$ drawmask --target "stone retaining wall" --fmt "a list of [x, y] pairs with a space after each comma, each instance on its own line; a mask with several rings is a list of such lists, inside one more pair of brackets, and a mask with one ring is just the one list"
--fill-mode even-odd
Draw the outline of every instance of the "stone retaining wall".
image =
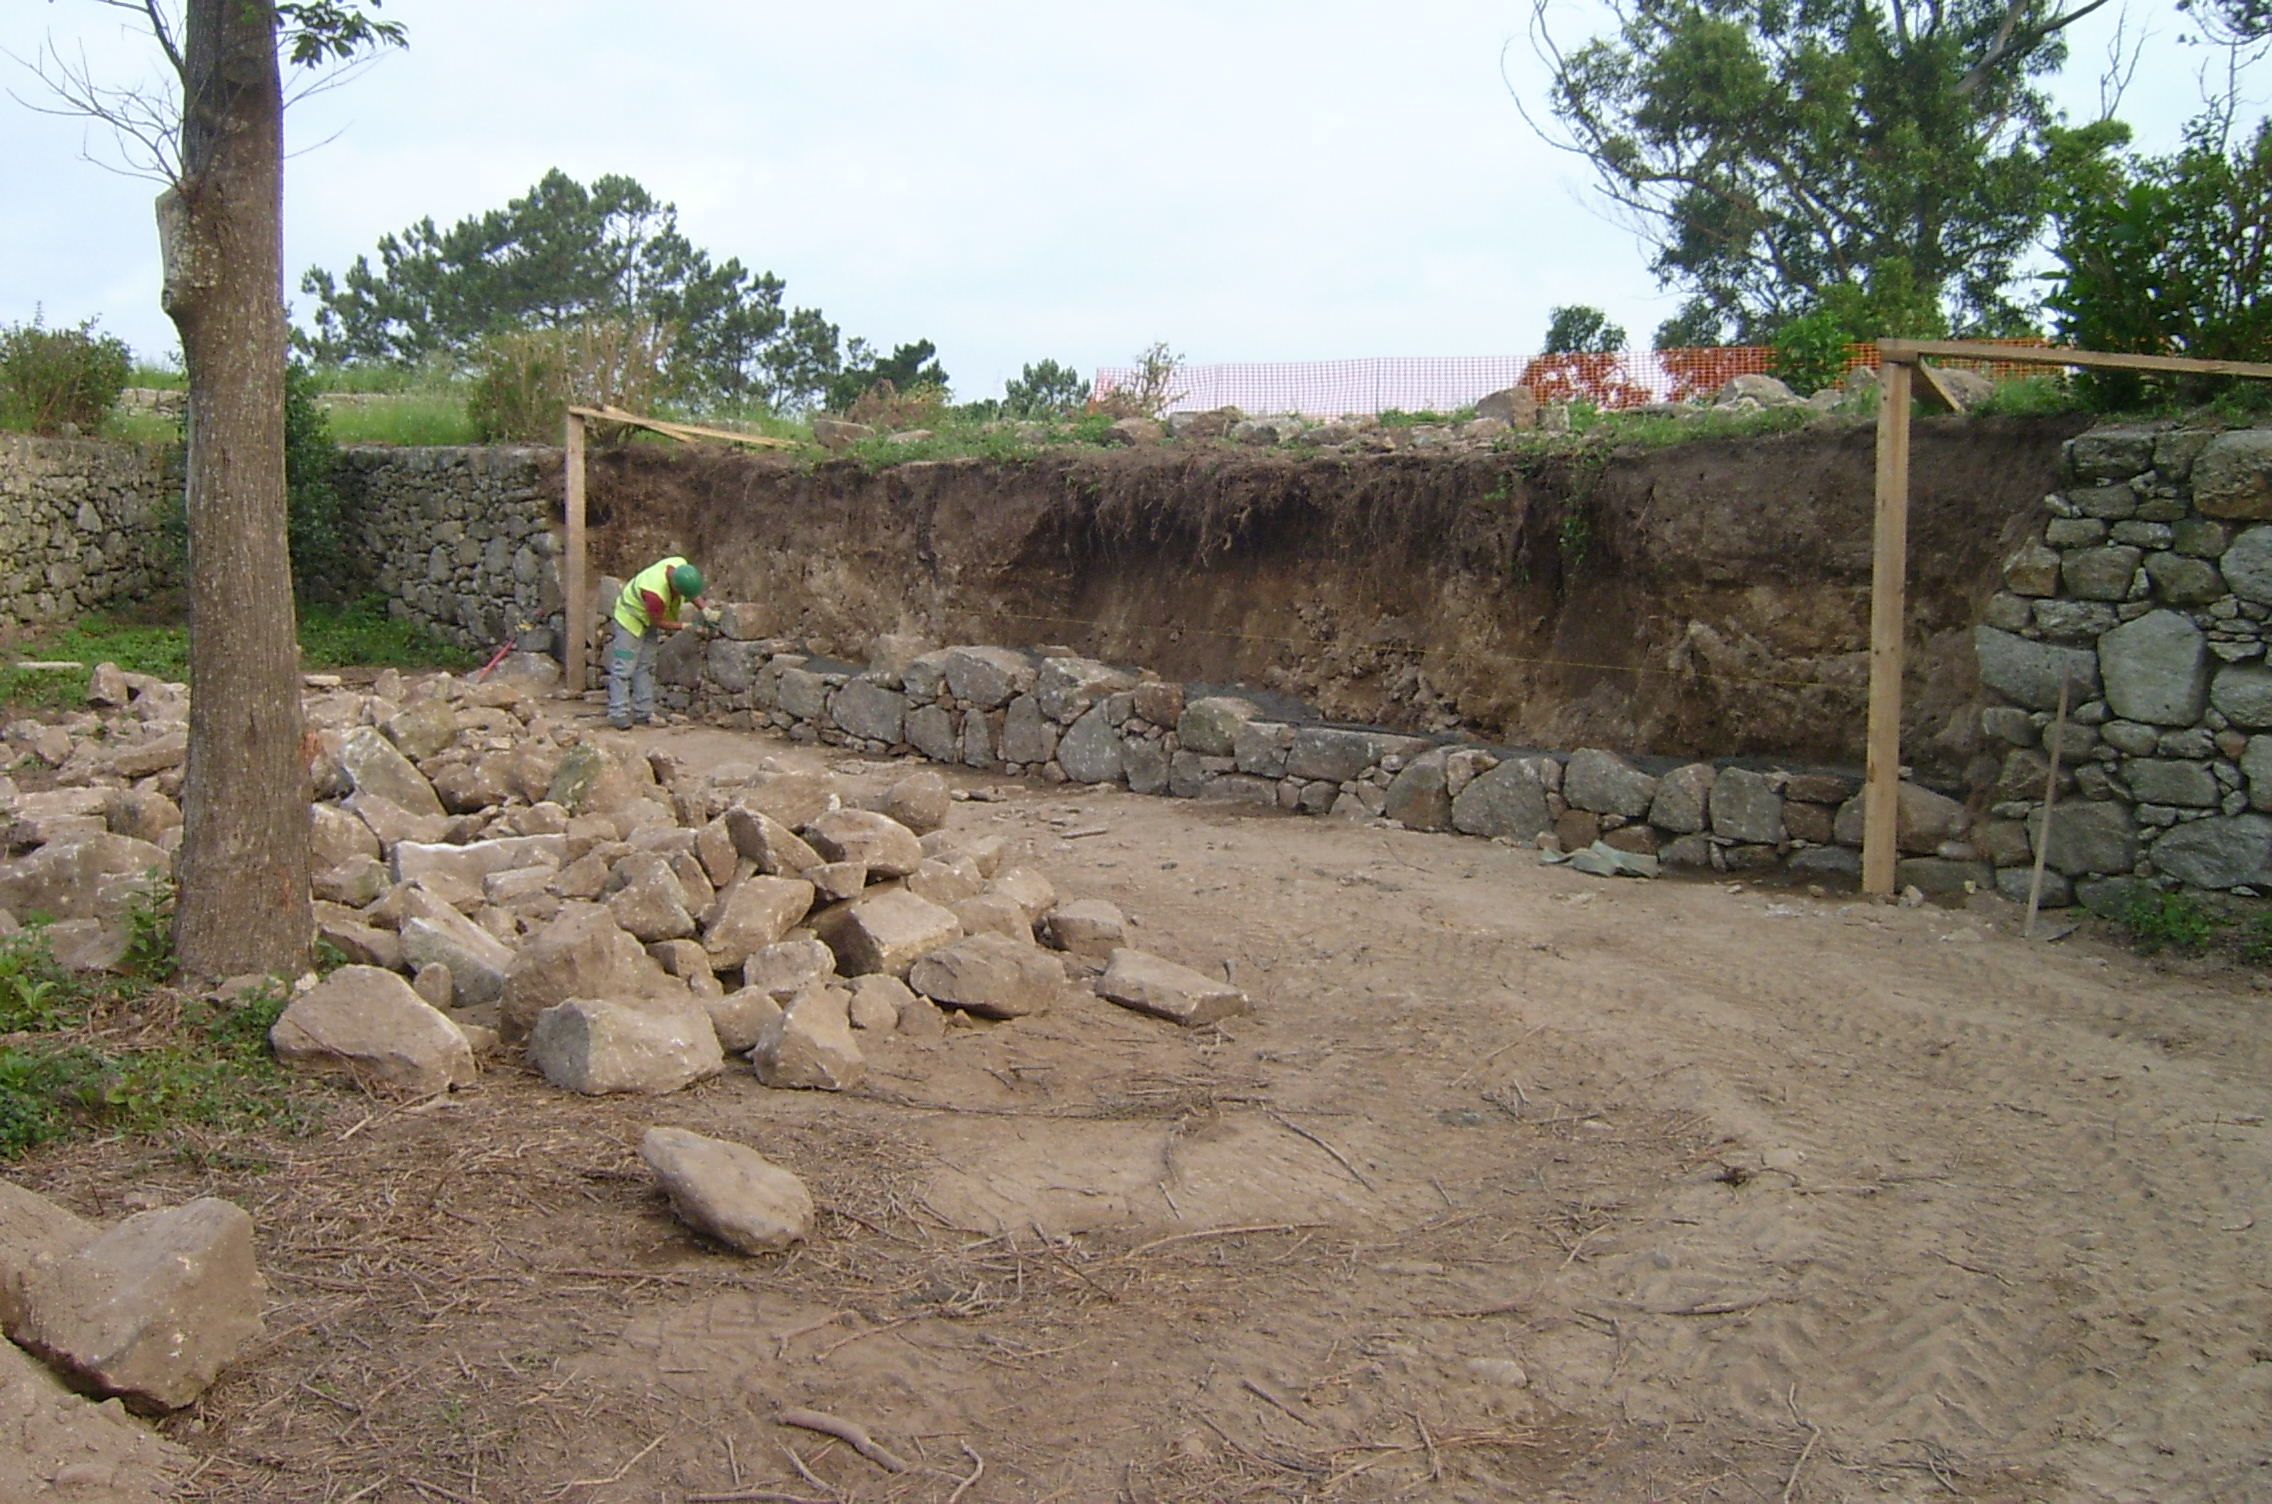
[[429, 627], [447, 640], [473, 650], [488, 650], [516, 633], [527, 651], [552, 651], [560, 636], [559, 451], [522, 447], [392, 448], [358, 446], [343, 451], [340, 481], [360, 562], [395, 614]]
[[13, 626], [55, 622], [122, 601], [141, 599], [175, 581], [178, 553], [164, 526], [169, 504], [179, 497], [182, 483], [159, 451], [117, 444], [0, 434], [0, 623]]
[[[1597, 842], [1671, 866], [1730, 872], [1784, 871], [1795, 877], [1845, 879], [1858, 875], [1861, 821], [1857, 778], [1843, 772], [1627, 758], [1599, 750], [1532, 752], [1341, 725], [1276, 719], [1253, 701], [1230, 695], [1190, 695], [1183, 685], [1076, 656], [978, 645], [924, 651], [904, 639], [884, 638], [869, 668], [812, 656], [790, 641], [759, 636], [757, 607], [725, 606], [716, 634], [686, 633], [664, 645], [657, 670], [663, 705], [727, 727], [773, 729], [794, 738], [1043, 778], [1352, 819], [1387, 817], [1419, 830], [1453, 831], [1575, 850]], [[1987, 886], [1994, 873], [1965, 839], [1966, 811], [1952, 798], [1906, 783], [1902, 795], [1900, 882], [1938, 893]]]
[[[2048, 899], [2102, 907], [2121, 900], [2138, 879], [2164, 886], [2252, 892], [2272, 883], [2272, 666], [2265, 661], [2272, 620], [2272, 430], [2189, 431], [2163, 426], [2098, 428], [2069, 442], [2064, 489], [2047, 498], [2042, 524], [2004, 564], [2003, 583], [1974, 634], [1987, 703], [1980, 722], [2002, 759], [1980, 792], [1991, 813], [1979, 837], [2004, 889], [2022, 891], [2043, 821], [2043, 798], [2054, 741], [2062, 764], [2048, 847]], [[2062, 680], [2071, 688], [2072, 709], [2063, 727], [2054, 720]]]

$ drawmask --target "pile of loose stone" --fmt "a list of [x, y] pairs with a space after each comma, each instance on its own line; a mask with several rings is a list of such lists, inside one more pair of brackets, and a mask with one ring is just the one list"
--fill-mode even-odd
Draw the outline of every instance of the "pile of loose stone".
[[[945, 830], [953, 796], [937, 772], [918, 770], [861, 799], [851, 782], [764, 763], [749, 777], [707, 777], [669, 752], [591, 736], [547, 714], [550, 661], [516, 657], [493, 683], [384, 673], [365, 691], [314, 675], [309, 696], [316, 936], [346, 964], [301, 979], [270, 1035], [278, 1056], [396, 1092], [437, 1093], [472, 1082], [485, 1055], [513, 1048], [551, 1084], [577, 1093], [667, 1093], [738, 1065], [769, 1088], [848, 1089], [884, 1040], [940, 1041], [955, 1024], [1035, 1015], [1082, 988], [1128, 1009], [1194, 1027], [1245, 1011], [1245, 994], [1207, 975], [1127, 946], [1124, 916], [1102, 900], [1062, 902], [1043, 873], [1007, 862], [1003, 838]], [[60, 723], [16, 722], [5, 738], [49, 769], [55, 787], [30, 793], [0, 784], [10, 856], [0, 863], [0, 930], [39, 912], [60, 960], [86, 969], [119, 963], [135, 906], [178, 845], [187, 697], [180, 687], [102, 666], [93, 674], [89, 709]], [[98, 1278], [106, 1238], [59, 1211], [15, 1218], [71, 1235], [10, 1245], [0, 1216], [0, 1288], [106, 1290], [97, 1331], [42, 1320], [39, 1301], [8, 1308], [10, 1335], [92, 1389], [161, 1408], [186, 1403], [258, 1330], [258, 1283], [242, 1213], [222, 1202], [130, 1217], [114, 1235], [177, 1272]], [[744, 1146], [657, 1127], [641, 1149], [682, 1218], [727, 1246], [754, 1253], [804, 1237], [812, 1202], [796, 1179]], [[196, 1325], [195, 1362], [161, 1382], [133, 1377], [119, 1356], [171, 1320]]]

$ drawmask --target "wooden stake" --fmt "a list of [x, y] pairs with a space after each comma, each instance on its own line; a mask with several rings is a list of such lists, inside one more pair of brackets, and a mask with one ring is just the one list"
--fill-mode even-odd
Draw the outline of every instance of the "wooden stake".
[[2046, 782], [2042, 820], [2036, 836], [2036, 850], [2023, 929], [2023, 939], [2031, 937], [2037, 916], [2041, 890], [2044, 882], [2053, 808], [2055, 803], [2059, 775], [2062, 734], [2068, 710], [2070, 683], [2063, 676], [2049, 739], [2050, 756]]
[[586, 514], [585, 419], [572, 409], [565, 420], [565, 520], [566, 528], [563, 619], [566, 638], [564, 667], [566, 688], [571, 695], [582, 695], [586, 686], [591, 609], [588, 600]]
[[1889, 359], [1881, 370], [1876, 480], [1866, 778], [1864, 796], [1863, 892], [1889, 896], [1894, 890], [1897, 862], [1897, 831], [1904, 626], [1911, 384], [1911, 365]]

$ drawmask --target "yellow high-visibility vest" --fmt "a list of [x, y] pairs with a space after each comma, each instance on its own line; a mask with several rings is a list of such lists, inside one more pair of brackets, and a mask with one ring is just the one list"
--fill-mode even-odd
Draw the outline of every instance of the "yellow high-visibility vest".
[[671, 585], [672, 570], [689, 562], [681, 556], [669, 556], [641, 571], [625, 584], [613, 612], [613, 619], [635, 633], [644, 635], [652, 624], [641, 593], [652, 593], [666, 603], [666, 619], [675, 620], [682, 601]]

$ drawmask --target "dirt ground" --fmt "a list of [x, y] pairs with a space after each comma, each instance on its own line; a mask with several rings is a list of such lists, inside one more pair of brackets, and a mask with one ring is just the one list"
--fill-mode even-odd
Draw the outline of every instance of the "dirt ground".
[[[312, 1139], [82, 1147], [32, 1160], [23, 1178], [96, 1216], [212, 1191], [254, 1211], [273, 1305], [259, 1350], [167, 1430], [199, 1459], [185, 1496], [226, 1501], [1095, 1500], [2234, 1500], [2272, 1498], [2272, 1001], [2234, 973], [2179, 975], [2080, 939], [2023, 944], [2009, 908], [1906, 910], [1729, 883], [1604, 883], [1475, 841], [949, 773], [974, 793], [950, 826], [1000, 832], [1066, 896], [1110, 898], [1137, 920], [1137, 944], [1235, 977], [1255, 1013], [1191, 1035], [1082, 997], [1043, 1016], [873, 1048], [867, 1081], [843, 1096], [769, 1091], [741, 1072], [662, 1100], [576, 1100], [505, 1064], [465, 1093], [414, 1108], [344, 1096]], [[746, 1141], [801, 1173], [823, 1209], [808, 1247], [752, 1261], [699, 1245], [672, 1217], [635, 1150], [654, 1122]], [[882, 778], [893, 770], [759, 737], [684, 729], [653, 734], [723, 770], [770, 755]], [[799, 1406], [863, 1424], [908, 1470], [895, 1473], [778, 1416]]]

